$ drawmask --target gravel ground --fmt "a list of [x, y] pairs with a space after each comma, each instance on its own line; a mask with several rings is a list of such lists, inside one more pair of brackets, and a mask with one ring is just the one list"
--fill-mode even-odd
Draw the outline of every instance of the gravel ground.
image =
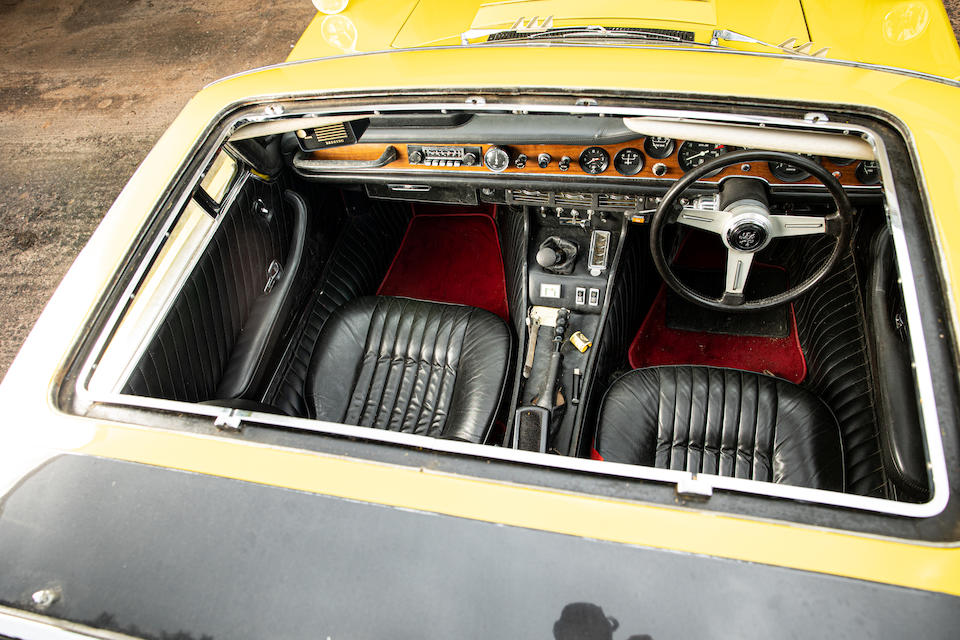
[[[282, 61], [315, 12], [309, 0], [273, 0], [265, 3], [231, 0], [0, 0], [0, 144], [0, 375], [4, 374], [53, 290], [139, 162], [190, 97], [206, 83], [238, 71]], [[944, 0], [956, 34], [960, 35], [960, 0]]]

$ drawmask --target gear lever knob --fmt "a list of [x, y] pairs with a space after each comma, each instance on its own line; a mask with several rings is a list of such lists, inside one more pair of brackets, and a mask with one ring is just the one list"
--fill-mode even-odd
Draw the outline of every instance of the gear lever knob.
[[564, 254], [556, 249], [548, 246], [544, 246], [539, 249], [536, 255], [536, 262], [542, 267], [549, 268], [561, 263], [565, 260]]

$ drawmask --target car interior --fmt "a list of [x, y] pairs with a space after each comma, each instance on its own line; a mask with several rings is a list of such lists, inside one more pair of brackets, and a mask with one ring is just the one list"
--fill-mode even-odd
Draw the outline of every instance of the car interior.
[[926, 503], [933, 489], [911, 331], [915, 316], [900, 275], [908, 262], [897, 247], [890, 179], [883, 150], [859, 121], [793, 107], [739, 109], [723, 104], [599, 112], [587, 102], [574, 109], [498, 108], [469, 100], [457, 109], [416, 107], [275, 114], [235, 122], [212, 147], [181, 199], [167, 209], [163, 232], [130, 284], [84, 387], [128, 402], [149, 399], [158, 407], [208, 406], [232, 416], [287, 416], [321, 432], [329, 423], [420, 436], [423, 448], [454, 441], [569, 460], [591, 460], [611, 470], [678, 471], [703, 477], [743, 479], [760, 494], [774, 486], [804, 488], [904, 503]]

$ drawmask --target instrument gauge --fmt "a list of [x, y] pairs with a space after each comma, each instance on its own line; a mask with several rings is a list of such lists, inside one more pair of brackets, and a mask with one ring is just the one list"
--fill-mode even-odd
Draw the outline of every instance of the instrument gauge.
[[828, 157], [827, 159], [837, 166], [843, 167], [844, 166], [848, 166], [856, 160], [849, 158]]
[[880, 169], [878, 163], [874, 160], [869, 161], [861, 161], [857, 166], [855, 173], [856, 177], [862, 184], [869, 185], [875, 185], [879, 183], [881, 179]]
[[[678, 162], [682, 170], [686, 172], [735, 149], [726, 145], [692, 141], [686, 141], [680, 145], [678, 152]], [[717, 170], [703, 177], [709, 177], [717, 174], [720, 170]]]
[[579, 164], [582, 170], [589, 174], [601, 174], [609, 167], [610, 157], [607, 151], [601, 147], [588, 147], [579, 155]]
[[620, 150], [614, 157], [614, 168], [621, 174], [627, 176], [633, 176], [640, 172], [644, 165], [644, 156], [638, 149], [629, 147]]
[[489, 170], [496, 172], [503, 172], [510, 164], [510, 155], [504, 148], [496, 146], [490, 146], [484, 155], [484, 163]]
[[[798, 182], [809, 178], [811, 174], [807, 171], [787, 161], [781, 162], [768, 162], [768, 166], [774, 177], [784, 182]], [[821, 162], [817, 156], [806, 154], [798, 154], [817, 163]]]
[[670, 156], [675, 151], [676, 143], [672, 138], [651, 136], [645, 139], [643, 147], [649, 157], [659, 159], [664, 159]]

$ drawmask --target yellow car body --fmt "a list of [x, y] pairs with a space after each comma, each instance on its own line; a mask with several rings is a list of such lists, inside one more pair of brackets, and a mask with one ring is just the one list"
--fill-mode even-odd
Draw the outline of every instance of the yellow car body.
[[[930, 542], [847, 531], [827, 524], [821, 526], [702, 510], [693, 505], [666, 505], [512, 482], [208, 435], [72, 415], [61, 406], [61, 384], [105, 292], [131, 258], [131, 253], [166, 192], [226, 113], [241, 105], [295, 104], [300, 100], [380, 93], [425, 99], [444, 91], [481, 95], [489, 91], [559, 90], [580, 98], [610, 92], [633, 95], [682, 94], [701, 100], [727, 95], [747, 101], [777, 101], [836, 109], [855, 107], [890, 115], [908, 134], [909, 151], [922, 187], [949, 316], [943, 318], [943, 340], [960, 335], [960, 189], [955, 160], [960, 157], [960, 54], [939, 1], [829, 3], [819, 0], [743, 3], [730, 0], [665, 0], [641, 2], [539, 0], [508, 2], [417, 0], [390, 2], [352, 0], [342, 14], [316, 16], [285, 63], [233, 76], [205, 87], [187, 105], [139, 167], [51, 299], [0, 387], [0, 493], [8, 493], [49, 459], [65, 455], [118, 460], [464, 519], [613, 543], [755, 563], [960, 597], [960, 547], [957, 540]], [[698, 42], [708, 41], [715, 29], [728, 28], [775, 45], [794, 37], [793, 48], [812, 40], [811, 52], [829, 46], [829, 52], [817, 58], [732, 40], [728, 50], [608, 45], [520, 46], [462, 46], [461, 34], [470, 30], [507, 29], [520, 16], [553, 16], [557, 27], [582, 21], [588, 15], [605, 17], [604, 25], [693, 29]], [[58, 624], [41, 609], [34, 621]], [[956, 370], [934, 373], [956, 379]]]

